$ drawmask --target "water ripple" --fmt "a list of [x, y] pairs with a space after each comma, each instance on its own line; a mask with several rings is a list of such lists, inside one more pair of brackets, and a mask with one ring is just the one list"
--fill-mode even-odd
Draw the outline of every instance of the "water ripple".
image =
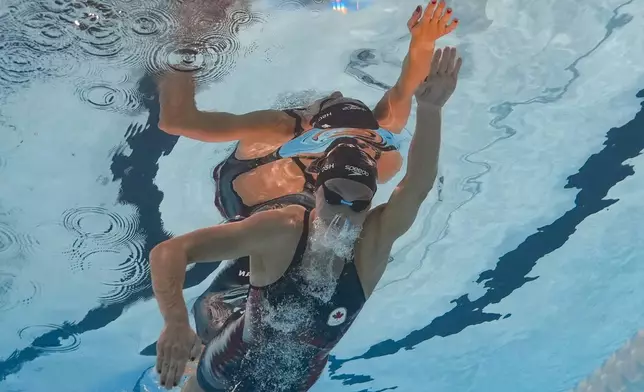
[[109, 5], [90, 2], [86, 4], [80, 3], [72, 3], [71, 11], [59, 14], [59, 17], [65, 22], [74, 27], [72, 30], [78, 41], [80, 48], [88, 54], [99, 57], [115, 57], [124, 49], [124, 43], [122, 31], [121, 13], [112, 9]]
[[15, 257], [21, 253], [21, 246], [18, 234], [8, 225], [4, 223], [0, 222], [0, 259], [5, 260], [9, 260]]
[[70, 266], [73, 272], [82, 272], [86, 273], [97, 272], [102, 284], [110, 288], [109, 292], [99, 297], [104, 304], [121, 302], [131, 296], [133, 292], [145, 289], [146, 285], [142, 284], [148, 277], [149, 267], [145, 257], [144, 245], [142, 241], [130, 241], [115, 247], [107, 247], [97, 246], [87, 239], [78, 238], [73, 244], [70, 250], [65, 253], [71, 261]]
[[82, 239], [90, 239], [103, 246], [118, 246], [134, 239], [138, 228], [138, 219], [132, 216], [125, 217], [101, 207], [82, 207], [67, 210], [63, 214], [63, 226], [67, 229], [76, 233]]
[[78, 86], [76, 90], [76, 94], [82, 102], [89, 104], [97, 109], [128, 113], [135, 110], [140, 107], [140, 100], [137, 92], [132, 89], [124, 89], [116, 88], [104, 83], [97, 84]]
[[[47, 11], [56, 13], [60, 13], [73, 12], [75, 7], [78, 7], [79, 2], [75, 0], [42, 0], [34, 3], [37, 3]], [[24, 4], [29, 2], [23, 2]]]
[[[61, 353], [75, 351], [80, 346], [81, 342], [80, 338], [78, 336], [67, 330], [65, 325], [47, 324], [42, 325], [36, 325], [25, 327], [18, 331], [18, 336], [22, 339], [32, 342], [33, 340], [33, 346], [45, 352], [59, 352]], [[63, 339], [58, 337], [56, 344], [43, 337], [50, 336], [52, 331], [57, 331], [52, 335], [57, 336], [67, 336]]]
[[19, 281], [18, 276], [12, 273], [0, 271], [0, 312], [5, 312], [21, 306], [29, 305], [41, 292], [39, 284], [33, 281], [28, 281], [24, 282]]
[[107, 294], [100, 297], [103, 303], [120, 303], [132, 296], [133, 292], [143, 290], [149, 286], [141, 284], [147, 279], [149, 272], [149, 265], [146, 261], [144, 248], [142, 242], [132, 242], [127, 244], [127, 248], [128, 256], [120, 263], [111, 269], [119, 274], [120, 277], [118, 281], [107, 282], [103, 282], [104, 285], [112, 287], [112, 290]]
[[127, 19], [128, 19], [127, 24], [128, 30], [138, 36], [144, 36], [155, 35], [161, 37], [166, 35], [171, 29], [175, 22], [171, 15], [166, 10], [145, 8], [146, 9], [136, 10], [129, 13]]
[[21, 25], [36, 32], [29, 35], [29, 40], [35, 50], [52, 51], [58, 51], [66, 49], [72, 45], [73, 41], [72, 35], [70, 31], [61, 26], [59, 16], [52, 12], [31, 12], [20, 19]]
[[34, 74], [40, 70], [38, 52], [29, 47], [28, 41], [15, 37], [6, 37], [0, 36], [0, 78], [10, 83], [23, 83], [28, 82], [32, 78]]
[[233, 67], [235, 61], [234, 57], [239, 48], [239, 42], [226, 32], [218, 31], [212, 31], [196, 40], [193, 44], [179, 48], [176, 43], [171, 42], [147, 48], [149, 52], [145, 56], [146, 62], [145, 67], [148, 72], [155, 73], [172, 70], [183, 71], [197, 71], [196, 78], [200, 80], [217, 81], [227, 74]]
[[241, 29], [254, 23], [262, 23], [266, 22], [265, 15], [258, 13], [252, 13], [246, 10], [236, 10], [231, 12], [229, 17], [230, 23], [228, 26], [228, 34], [233, 35], [238, 34]]
[[282, 0], [282, 1], [277, 7], [278, 11], [291, 11], [303, 9], [305, 6], [302, 0]]

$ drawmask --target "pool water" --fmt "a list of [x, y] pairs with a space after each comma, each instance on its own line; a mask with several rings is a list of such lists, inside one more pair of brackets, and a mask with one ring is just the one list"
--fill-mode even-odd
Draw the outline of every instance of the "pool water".
[[[644, 109], [644, 2], [640, 0], [542, 1], [514, 0], [460, 1], [450, 4], [462, 22], [456, 31], [437, 44], [456, 46], [464, 61], [456, 92], [444, 109], [440, 175], [413, 228], [396, 243], [387, 272], [351, 330], [336, 348], [327, 370], [312, 391], [539, 391], [644, 391], [644, 284], [644, 241], [640, 229], [644, 216]], [[146, 75], [161, 70], [194, 70], [199, 84], [197, 103], [201, 109], [235, 112], [299, 106], [335, 89], [373, 106], [397, 79], [409, 39], [405, 23], [417, 4], [409, 1], [239, 0], [106, 0], [3, 0], [0, 4], [0, 386], [0, 391], [120, 392], [157, 389], [148, 371], [156, 359], [149, 352], [163, 324], [152, 294], [147, 257], [153, 246], [173, 236], [223, 221], [213, 202], [212, 169], [231, 152], [232, 143], [202, 143], [169, 135], [158, 130], [159, 109]], [[185, 297], [191, 304], [208, 286], [216, 268], [204, 263], [187, 272]], [[377, 203], [385, 202], [403, 172], [378, 190]], [[400, 144], [405, 156], [415, 121], [413, 113]], [[176, 43], [186, 34], [197, 35], [200, 40]]]

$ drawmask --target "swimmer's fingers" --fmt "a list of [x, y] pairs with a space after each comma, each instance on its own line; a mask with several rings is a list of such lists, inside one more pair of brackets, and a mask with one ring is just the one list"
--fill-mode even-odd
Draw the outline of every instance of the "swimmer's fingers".
[[437, 49], [434, 53], [431, 65], [430, 73], [428, 77], [430, 77], [433, 75], [438, 74], [440, 68], [440, 64], [442, 56], [443, 50], [439, 49]]
[[462, 59], [460, 56], [456, 61], [454, 65], [454, 67], [451, 73], [451, 76], [455, 77], [453, 78], [458, 78], [458, 76], [460, 69], [462, 65]]
[[442, 75], [448, 74], [453, 68], [454, 61], [456, 50], [452, 47], [446, 47], [443, 51], [443, 55], [442, 55], [440, 63], [438, 67], [438, 73]]
[[160, 377], [160, 382], [161, 386], [168, 387], [168, 380], [170, 375], [171, 369], [172, 361], [169, 355], [164, 355], [162, 358]]
[[436, 0], [433, 0], [427, 5], [423, 19], [424, 23], [434, 23], [438, 22], [441, 18], [446, 5], [444, 0], [438, 1], [438, 5]]
[[157, 373], [161, 374], [162, 372], [164, 357], [164, 350], [161, 344], [157, 340], [157, 350], [156, 369]]
[[202, 345], [200, 340], [197, 336], [197, 339], [191, 351], [190, 356], [190, 361], [193, 361], [200, 357], [201, 353], [203, 349], [203, 345]]
[[176, 346], [173, 349], [173, 359], [170, 365], [165, 385], [166, 389], [171, 389], [177, 386], [184, 372], [189, 358], [190, 352], [186, 349], [182, 347]]
[[416, 8], [409, 19], [407, 23], [407, 28], [411, 31], [414, 26], [418, 23], [422, 15], [422, 8], [419, 4]]
[[448, 25], [446, 21], [445, 30], [445, 35], [450, 33], [451, 32], [458, 26], [459, 20], [456, 18], [454, 18]]

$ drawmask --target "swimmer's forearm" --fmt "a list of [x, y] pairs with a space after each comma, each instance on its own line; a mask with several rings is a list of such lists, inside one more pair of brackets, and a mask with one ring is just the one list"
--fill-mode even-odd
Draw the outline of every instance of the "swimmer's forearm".
[[172, 72], [161, 77], [158, 84], [159, 90], [160, 112], [159, 123], [164, 124], [173, 125], [181, 122], [183, 119], [188, 118], [197, 111], [195, 100], [195, 86], [193, 78], [190, 73], [178, 72]]
[[404, 60], [401, 74], [396, 84], [400, 90], [402, 94], [411, 96], [429, 74], [431, 67], [431, 60], [435, 45], [432, 45], [431, 49], [423, 48], [422, 52], [414, 48], [410, 48]]
[[416, 123], [416, 129], [410, 145], [406, 177], [407, 179], [406, 187], [411, 187], [424, 199], [431, 190], [437, 175], [441, 138], [441, 108], [437, 106], [419, 103], [417, 110]]
[[164, 244], [160, 244], [151, 251], [150, 256], [150, 265], [153, 289], [156, 298], [161, 312], [166, 324], [189, 323], [188, 313], [182, 291], [185, 279], [185, 271], [187, 264], [187, 257], [185, 253]]
[[375, 215], [379, 226], [386, 227], [381, 238], [385, 244], [391, 244], [410, 229], [416, 219], [420, 207], [427, 197], [433, 186], [437, 173], [438, 157], [440, 144], [441, 118], [441, 108], [434, 106], [430, 106], [420, 103], [417, 110], [416, 123], [416, 129], [412, 139], [408, 156], [407, 172], [394, 191], [382, 209], [379, 215]]
[[414, 93], [422, 81], [418, 81], [410, 65], [410, 54], [408, 53], [404, 60], [402, 70], [398, 80], [394, 86], [386, 92], [382, 99], [378, 103], [374, 111], [380, 126], [392, 132], [397, 133], [401, 132], [407, 123], [411, 111], [412, 99]]

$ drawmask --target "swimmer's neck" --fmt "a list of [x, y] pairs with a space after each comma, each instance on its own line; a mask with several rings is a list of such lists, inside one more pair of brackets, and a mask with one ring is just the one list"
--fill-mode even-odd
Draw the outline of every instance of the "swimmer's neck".
[[317, 209], [315, 208], [314, 208], [310, 211], [309, 220], [309, 229], [312, 224], [313, 221], [318, 217], [317, 213]]

